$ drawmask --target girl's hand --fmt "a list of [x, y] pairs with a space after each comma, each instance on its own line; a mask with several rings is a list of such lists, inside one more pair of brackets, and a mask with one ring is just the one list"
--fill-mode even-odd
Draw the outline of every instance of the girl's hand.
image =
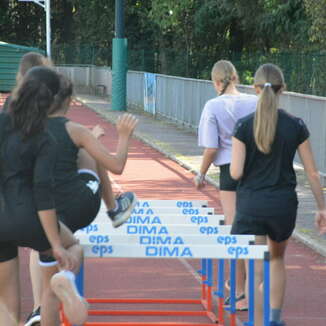
[[197, 189], [201, 189], [201, 188], [205, 187], [206, 183], [205, 179], [205, 175], [199, 174], [194, 177], [194, 183]]
[[96, 125], [96, 126], [92, 128], [91, 132], [95, 138], [99, 139], [101, 136], [105, 135], [104, 129], [99, 125]]
[[118, 118], [116, 126], [119, 136], [131, 137], [132, 134], [138, 122], [138, 118], [137, 120], [133, 115], [126, 113], [128, 114], [124, 114]]
[[58, 263], [61, 270], [70, 270], [72, 271], [76, 269], [77, 267], [78, 262], [77, 261], [66, 249], [61, 246], [57, 246], [59, 247], [52, 248], [53, 255]]
[[326, 232], [326, 210], [320, 210], [316, 212], [315, 219], [315, 225], [321, 234], [325, 234]]

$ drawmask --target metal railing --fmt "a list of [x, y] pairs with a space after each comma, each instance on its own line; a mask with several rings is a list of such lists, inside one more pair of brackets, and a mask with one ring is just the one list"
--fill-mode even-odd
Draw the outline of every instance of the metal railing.
[[[207, 100], [217, 96], [211, 81], [170, 76], [157, 74], [156, 79], [155, 115], [164, 117], [181, 125], [189, 127], [195, 130], [197, 128], [203, 106]], [[317, 166], [320, 172], [325, 175], [326, 173], [326, 97], [321, 97], [290, 92], [284, 92], [281, 97], [280, 105], [290, 113], [303, 119], [306, 123], [311, 133], [311, 142]], [[58, 71], [68, 76], [73, 82], [77, 90], [93, 94], [100, 93], [111, 97], [112, 74], [109, 67], [83, 66], [57, 66]], [[127, 80], [127, 102], [130, 107], [144, 108], [144, 88], [145, 72], [128, 71]], [[254, 89], [251, 86], [239, 85], [239, 91], [247, 93], [254, 93]]]

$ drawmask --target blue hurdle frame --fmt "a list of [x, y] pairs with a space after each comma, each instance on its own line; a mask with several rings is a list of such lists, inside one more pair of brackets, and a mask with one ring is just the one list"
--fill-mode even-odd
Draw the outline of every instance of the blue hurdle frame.
[[[219, 311], [218, 316], [219, 324], [224, 326], [224, 317], [223, 315], [224, 311], [229, 311], [232, 326], [232, 324], [236, 325], [235, 316], [236, 318], [236, 259], [230, 260], [230, 307], [226, 308], [221, 308], [221, 303], [224, 304], [224, 285], [225, 261], [222, 259], [218, 261], [217, 284], [217, 291], [213, 293], [218, 296], [218, 309]], [[267, 251], [263, 260], [263, 290], [263, 326], [269, 326], [270, 320], [269, 321], [270, 315], [270, 255]], [[248, 308], [248, 321], [243, 324], [247, 326], [254, 326], [255, 300], [255, 259], [248, 259], [248, 285], [249, 289]]]

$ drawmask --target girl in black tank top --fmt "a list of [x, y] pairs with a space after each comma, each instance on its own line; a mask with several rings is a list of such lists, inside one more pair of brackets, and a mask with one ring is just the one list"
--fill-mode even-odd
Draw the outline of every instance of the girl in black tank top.
[[72, 141], [66, 129], [66, 124], [70, 121], [65, 117], [50, 117], [47, 122], [47, 129], [57, 142], [58, 146], [57, 150], [58, 156], [55, 167], [55, 193], [54, 193], [57, 209], [62, 210], [66, 206], [65, 202], [69, 202], [69, 198], [75, 193], [78, 193], [79, 184], [78, 163], [77, 165], [79, 149]]
[[[115, 206], [115, 201], [107, 174], [107, 170], [117, 174], [122, 174], [127, 158], [129, 142], [137, 122], [133, 116], [126, 114], [119, 119], [117, 126], [119, 137], [119, 144], [115, 155], [110, 154], [107, 150], [86, 127], [70, 121], [65, 116], [69, 107], [72, 93], [72, 85], [66, 78], [62, 77], [60, 91], [52, 108], [47, 123], [47, 130], [57, 142], [57, 158], [54, 173], [55, 188], [54, 195], [57, 212], [60, 220], [74, 232], [79, 229], [90, 224], [96, 216], [100, 206], [100, 200], [99, 179], [101, 179], [101, 186], [105, 203], [109, 207]], [[58, 268], [53, 264], [54, 260], [49, 257], [41, 256], [42, 265], [47, 266], [48, 279], [43, 281], [42, 302], [52, 302], [46, 306], [45, 321], [42, 314], [42, 322], [48, 326], [56, 325], [54, 321], [58, 320], [57, 303], [49, 290], [49, 278]], [[117, 220], [120, 224], [128, 218], [137, 201], [136, 196], [132, 193], [124, 193], [123, 197], [119, 197], [117, 201], [125, 204], [119, 211], [119, 219], [112, 219], [113, 225]], [[31, 262], [36, 270], [37, 260], [33, 252]]]

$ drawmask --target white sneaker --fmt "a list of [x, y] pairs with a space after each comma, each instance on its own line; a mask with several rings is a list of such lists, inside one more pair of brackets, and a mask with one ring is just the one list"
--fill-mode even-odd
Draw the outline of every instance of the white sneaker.
[[39, 307], [28, 316], [26, 321], [24, 325], [25, 326], [35, 326], [36, 324], [40, 324], [41, 320], [40, 307]]
[[63, 310], [66, 317], [71, 324], [77, 325], [81, 325], [85, 323], [87, 319], [88, 315], [88, 304], [86, 300], [82, 297], [79, 294], [75, 284], [65, 273], [63, 270], [62, 272], [56, 273], [51, 279], [51, 287], [53, 291], [61, 302], [63, 306]]

